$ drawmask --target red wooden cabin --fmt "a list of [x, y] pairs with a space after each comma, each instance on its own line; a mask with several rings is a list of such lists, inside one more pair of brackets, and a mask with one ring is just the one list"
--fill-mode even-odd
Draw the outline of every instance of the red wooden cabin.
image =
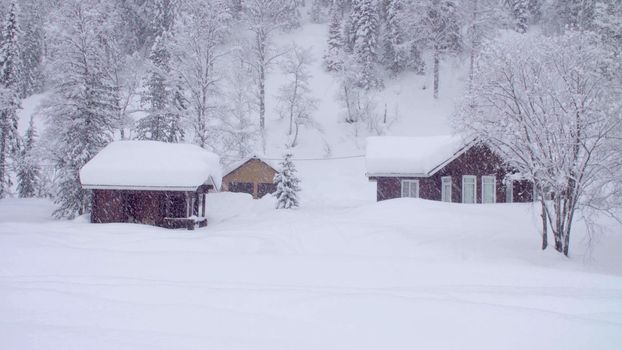
[[220, 186], [220, 168], [218, 156], [195, 145], [166, 143], [153, 141], [116, 141], [107, 146], [81, 169], [80, 178], [83, 188], [93, 190], [91, 218], [92, 223], [110, 223], [114, 222], [147, 224], [169, 228], [179, 228], [184, 227], [190, 229], [207, 225], [206, 212], [206, 194], [212, 190], [217, 190]]
[[431, 137], [370, 137], [367, 141], [366, 161], [368, 179], [377, 183], [377, 201], [402, 197], [412, 197], [449, 202], [472, 203], [524, 202], [533, 201], [533, 185], [528, 181], [520, 180], [503, 161], [500, 157], [482, 143], [475, 141], [465, 141], [457, 136], [435, 136]]

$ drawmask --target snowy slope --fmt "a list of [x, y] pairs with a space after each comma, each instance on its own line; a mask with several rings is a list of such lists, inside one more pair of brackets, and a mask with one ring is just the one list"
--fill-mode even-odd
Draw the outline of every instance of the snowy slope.
[[[32, 222], [46, 219], [41, 203], [15, 200], [0, 202], [0, 313], [0, 347], [4, 349], [423, 349], [619, 349], [622, 342], [622, 240], [620, 226], [613, 226], [607, 245], [597, 245], [590, 259], [582, 258], [585, 248], [579, 224], [570, 261], [551, 251], [540, 252], [536, 232], [537, 218], [527, 204], [464, 205], [409, 199], [339, 207], [329, 206], [276, 211], [270, 198], [253, 202], [248, 195], [223, 193], [209, 196], [210, 226], [196, 231], [168, 230], [133, 224], [88, 224], [83, 218], [76, 221]], [[22, 214], [30, 208], [35, 216], [26, 221]]]
[[[397, 77], [386, 76], [384, 80], [385, 88], [377, 94], [376, 100], [378, 112], [382, 115], [386, 111], [388, 123], [387, 134], [404, 136], [443, 135], [451, 132], [448, 121], [456, 103], [463, 93], [465, 82], [465, 65], [454, 58], [448, 58], [441, 63], [440, 97], [436, 101], [432, 96], [431, 59], [425, 76], [419, 76], [413, 73], [405, 73]], [[352, 125], [343, 122], [345, 111], [337, 99], [339, 83], [335, 75], [324, 70], [322, 60], [326, 47], [327, 25], [308, 23], [299, 28], [278, 36], [276, 42], [282, 48], [295, 44], [301, 47], [310, 49], [315, 60], [310, 69], [312, 77], [310, 84], [314, 97], [319, 100], [318, 108], [313, 117], [320, 127], [320, 131], [306, 128], [301, 131], [301, 143], [294, 150], [295, 154], [301, 157], [331, 157], [364, 153], [364, 138], [368, 133], [362, 125], [357, 132]], [[268, 75], [266, 104], [268, 145], [266, 153], [271, 156], [280, 156], [283, 151], [288, 122], [279, 118], [275, 110], [276, 106], [275, 96], [280, 85], [285, 82], [277, 64]]]

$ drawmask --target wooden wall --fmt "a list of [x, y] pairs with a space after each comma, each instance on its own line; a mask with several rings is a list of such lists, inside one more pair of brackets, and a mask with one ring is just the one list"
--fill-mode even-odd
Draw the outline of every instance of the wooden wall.
[[[377, 177], [377, 201], [401, 197], [401, 179], [419, 179], [419, 198], [441, 201], [441, 177], [452, 176], [452, 202], [462, 203], [462, 175], [476, 175], [476, 196], [478, 204], [482, 202], [481, 194], [482, 176], [494, 175], [496, 179], [496, 202], [502, 202], [506, 201], [504, 178], [508, 172], [504, 166], [502, 160], [487, 147], [482, 145], [478, 145], [471, 148], [430, 177]], [[529, 182], [522, 181], [514, 183], [514, 202], [526, 202], [532, 200], [532, 187]]]
[[[141, 223], [159, 226], [164, 226], [164, 217], [186, 217], [186, 192], [166, 191], [139, 191], [117, 190], [93, 190], [93, 199], [91, 215], [91, 222], [96, 223], [111, 223], [115, 222], [122, 223]], [[195, 196], [196, 192], [191, 192], [190, 195]]]
[[222, 191], [226, 191], [250, 193], [255, 198], [259, 198], [266, 194], [266, 192], [271, 193], [275, 191], [272, 185], [274, 177], [277, 173], [275, 169], [259, 159], [254, 158], [249, 160], [223, 177]]

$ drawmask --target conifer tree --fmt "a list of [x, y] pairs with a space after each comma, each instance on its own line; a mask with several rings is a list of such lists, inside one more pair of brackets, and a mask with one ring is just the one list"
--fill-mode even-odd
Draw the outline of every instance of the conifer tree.
[[117, 125], [118, 111], [118, 89], [115, 89], [105, 58], [105, 40], [101, 37], [106, 34], [109, 11], [105, 8], [102, 0], [68, 0], [58, 11], [63, 14], [54, 34], [58, 40], [54, 42], [58, 46], [53, 48], [58, 54], [51, 63], [54, 85], [52, 93], [44, 105], [44, 112], [49, 118], [48, 132], [54, 138], [50, 141], [56, 167], [58, 180], [55, 201], [58, 207], [54, 214], [58, 218], [64, 217], [71, 218], [85, 213], [90, 207], [90, 191], [82, 189], [79, 179], [79, 170], [111, 140], [113, 129]]
[[432, 47], [433, 53], [433, 74], [434, 78], [433, 97], [437, 99], [439, 95], [440, 75], [440, 62], [443, 55], [449, 53], [455, 53], [461, 51], [462, 47], [462, 38], [460, 28], [459, 17], [456, 5], [453, 0], [431, 0], [427, 6], [427, 17], [425, 23], [425, 29]]
[[310, 12], [310, 17], [312, 22], [315, 23], [320, 23], [322, 20], [322, 0], [312, 0], [312, 2]]
[[166, 32], [161, 36], [157, 38], [149, 56], [150, 66], [146, 83], [146, 91], [142, 99], [147, 105], [147, 116], [138, 121], [137, 127], [137, 139], [169, 142], [179, 142], [183, 140], [185, 134], [182, 125], [182, 111], [186, 108], [183, 94], [181, 88], [172, 71], [171, 66], [173, 58], [168, 45], [171, 38], [170, 33]]
[[179, 0], [154, 0], [147, 3], [148, 6], [151, 6], [148, 11], [149, 18], [151, 16], [150, 29], [150, 33], [152, 40], [162, 36], [164, 33], [172, 31], [175, 23], [178, 5]]
[[[404, 9], [403, 0], [388, 0], [386, 6], [386, 23], [384, 37], [384, 55], [383, 60], [388, 69], [395, 74], [402, 72], [406, 68], [408, 59], [408, 51], [405, 47], [404, 42], [404, 34], [402, 25], [400, 21], [400, 15]], [[418, 51], [413, 53], [420, 55]]]
[[378, 17], [375, 0], [356, 0], [357, 5], [355, 8], [358, 12], [355, 16], [353, 22], [356, 28], [354, 40], [354, 57], [360, 68], [358, 79], [358, 85], [365, 90], [370, 90], [382, 87], [382, 82], [377, 73], [376, 69], [376, 65], [378, 61], [377, 49], [378, 43]]
[[12, 184], [9, 169], [9, 164], [11, 156], [15, 155], [17, 151], [19, 137], [17, 131], [18, 118], [16, 112], [20, 105], [19, 96], [20, 86], [20, 82], [22, 78], [20, 50], [18, 41], [19, 33], [19, 29], [16, 15], [17, 7], [14, 1], [10, 5], [7, 16], [2, 29], [0, 40], [0, 198], [4, 198], [8, 193]]
[[515, 30], [520, 33], [525, 33], [528, 27], [529, 11], [529, 0], [507, 0], [507, 4], [509, 7], [515, 20]]
[[39, 188], [40, 168], [34, 152], [37, 135], [37, 133], [31, 116], [29, 125], [21, 145], [17, 176], [17, 189], [19, 197], [26, 198], [35, 197], [37, 194], [37, 189]]
[[21, 34], [19, 40], [21, 49], [23, 72], [20, 95], [24, 97], [40, 92], [42, 88], [44, 79], [43, 68], [44, 48], [45, 44], [44, 17], [44, 6], [39, 0], [24, 0], [20, 2], [19, 24], [20, 22]]
[[337, 71], [341, 69], [344, 42], [343, 42], [341, 22], [342, 18], [338, 7], [337, 0], [333, 0], [330, 12], [330, 16], [328, 40], [328, 49], [324, 56], [324, 63], [327, 71]]
[[283, 161], [280, 163], [281, 167], [281, 171], [274, 176], [274, 183], [276, 186], [276, 190], [275, 195], [277, 199], [276, 209], [288, 209], [299, 206], [298, 193], [300, 190], [299, 183], [300, 181], [297, 177], [296, 173], [297, 171], [291, 158], [292, 154], [289, 152], [285, 154]]

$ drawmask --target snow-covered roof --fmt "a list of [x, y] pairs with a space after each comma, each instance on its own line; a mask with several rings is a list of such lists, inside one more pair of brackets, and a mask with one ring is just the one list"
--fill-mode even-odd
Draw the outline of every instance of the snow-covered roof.
[[443, 135], [441, 136], [409, 137], [396, 137], [380, 136], [367, 138], [366, 158], [367, 176], [430, 176], [447, 163], [468, 149], [474, 141], [466, 142], [462, 136]]
[[222, 170], [220, 165], [218, 156], [196, 145], [188, 144], [167, 143], [155, 141], [117, 141], [111, 143], [102, 150], [80, 170], [80, 178], [83, 188], [94, 189], [121, 189], [193, 191], [203, 184], [212, 185], [216, 188], [220, 188]]
[[237, 161], [236, 161], [226, 166], [224, 172], [223, 171], [224, 176], [225, 176], [236, 170], [250, 160], [251, 160], [255, 159], [265, 163], [276, 171], [278, 171], [279, 167], [279, 164], [275, 161], [271, 159], [264, 159], [257, 156], [253, 156]]

